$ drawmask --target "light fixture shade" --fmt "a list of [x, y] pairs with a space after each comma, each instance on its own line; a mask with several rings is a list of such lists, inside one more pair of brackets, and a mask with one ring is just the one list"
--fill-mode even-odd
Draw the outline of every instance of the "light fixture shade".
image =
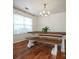
[[46, 16], [50, 15], [50, 11], [47, 11], [46, 8], [47, 4], [46, 3], [43, 4], [44, 6], [43, 12], [42, 10], [40, 13], [41, 16]]
[[40, 15], [42, 16], [46, 16], [50, 15], [50, 12], [48, 11], [44, 11], [40, 12]]

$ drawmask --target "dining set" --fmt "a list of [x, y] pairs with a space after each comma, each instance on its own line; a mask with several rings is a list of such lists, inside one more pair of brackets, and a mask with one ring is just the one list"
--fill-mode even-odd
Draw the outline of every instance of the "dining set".
[[29, 41], [28, 42], [27, 47], [30, 48], [33, 46], [35, 46], [34, 42], [41, 42], [42, 43], [54, 45], [54, 47], [52, 47], [51, 51], [51, 55], [57, 56], [58, 48], [58, 46], [61, 46], [61, 52], [64, 53], [65, 53], [65, 46], [66, 34], [64, 34], [58, 33], [60, 34], [56, 33], [36, 33], [38, 32], [34, 33], [30, 32], [32, 33], [28, 33], [28, 37], [25, 38]]

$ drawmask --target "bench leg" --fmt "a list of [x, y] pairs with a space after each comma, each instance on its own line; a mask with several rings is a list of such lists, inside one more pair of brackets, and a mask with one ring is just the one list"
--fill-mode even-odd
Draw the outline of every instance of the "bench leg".
[[62, 39], [61, 48], [61, 52], [63, 52], [64, 54], [65, 50], [64, 41], [64, 39]]
[[28, 44], [27, 45], [28, 48], [32, 48], [30, 47], [34, 46], [34, 42], [33, 44], [34, 40], [29, 40]]
[[57, 43], [56, 45], [55, 43], [54, 48], [52, 48], [51, 53], [54, 57], [56, 59], [58, 48]]

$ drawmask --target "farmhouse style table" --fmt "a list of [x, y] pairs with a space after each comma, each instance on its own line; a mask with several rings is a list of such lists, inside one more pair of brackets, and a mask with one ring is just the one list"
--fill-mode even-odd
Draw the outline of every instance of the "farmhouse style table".
[[52, 48], [51, 53], [52, 55], [56, 56], [57, 54], [58, 45], [61, 45], [61, 49], [62, 47], [61, 51], [64, 52], [65, 52], [64, 41], [65, 37], [64, 39], [64, 36], [58, 36], [54, 35], [53, 37], [53, 35], [49, 35], [47, 34], [46, 36], [42, 35], [44, 36], [39, 35], [41, 36], [30, 36], [25, 39], [29, 40], [27, 47], [30, 48], [35, 45], [34, 44], [35, 41], [48, 44], [54, 45], [54, 48]]

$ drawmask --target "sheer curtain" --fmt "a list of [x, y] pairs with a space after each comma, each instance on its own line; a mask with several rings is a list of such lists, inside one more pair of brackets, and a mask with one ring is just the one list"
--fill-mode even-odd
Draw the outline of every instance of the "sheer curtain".
[[13, 22], [14, 20], [13, 25], [14, 25], [13, 28], [14, 26], [13, 32], [14, 30], [14, 34], [20, 34], [25, 33], [31, 31], [32, 31], [32, 18], [26, 17], [18, 14], [14, 14], [14, 17]]

